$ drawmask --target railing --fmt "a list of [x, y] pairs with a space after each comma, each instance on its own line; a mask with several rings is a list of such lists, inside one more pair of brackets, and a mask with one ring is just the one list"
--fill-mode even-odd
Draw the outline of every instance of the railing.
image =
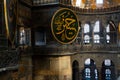
[[[1, 51], [0, 54], [0, 73], [3, 69], [3, 71], [7, 69], [11, 69], [15, 68], [16, 65], [17, 67], [20, 56], [19, 51], [15, 50], [8, 50], [10, 51], [7, 50], [5, 51]], [[14, 66], [14, 67], [13, 67], [13, 66]]]

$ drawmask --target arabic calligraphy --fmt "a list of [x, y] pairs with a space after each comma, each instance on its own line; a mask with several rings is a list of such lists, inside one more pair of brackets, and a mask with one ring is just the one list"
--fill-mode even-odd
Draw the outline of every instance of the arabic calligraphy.
[[54, 37], [55, 37], [59, 40], [61, 41], [59, 42], [67, 43], [73, 41], [73, 38], [74, 40], [78, 32], [78, 24], [77, 19], [75, 15], [71, 10], [67, 9], [68, 10], [62, 10], [57, 13], [53, 20], [53, 28], [54, 26], [53, 31]]

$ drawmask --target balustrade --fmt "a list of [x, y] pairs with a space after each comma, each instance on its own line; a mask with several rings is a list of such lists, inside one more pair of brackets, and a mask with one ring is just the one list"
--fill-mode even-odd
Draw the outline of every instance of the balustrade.
[[11, 51], [5, 50], [7, 51], [1, 51], [0, 54], [0, 72], [3, 68], [4, 69], [12, 67], [15, 68], [12, 66], [17, 66], [19, 61], [20, 55], [19, 56], [19, 51], [15, 50], [9, 50]]

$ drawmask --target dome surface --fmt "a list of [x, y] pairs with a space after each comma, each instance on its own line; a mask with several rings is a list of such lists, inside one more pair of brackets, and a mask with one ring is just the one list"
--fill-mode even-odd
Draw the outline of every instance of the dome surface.
[[120, 0], [72, 0], [72, 5], [76, 7], [89, 9], [89, 8], [93, 9], [102, 8], [107, 8], [120, 5]]

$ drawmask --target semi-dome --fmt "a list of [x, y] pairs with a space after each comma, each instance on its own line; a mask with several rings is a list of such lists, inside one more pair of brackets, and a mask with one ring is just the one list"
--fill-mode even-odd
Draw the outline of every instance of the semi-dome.
[[115, 6], [120, 5], [120, 0], [72, 0], [72, 5], [80, 8], [88, 8], [86, 9], [90, 8], [94, 9], [99, 8], [107, 8]]

